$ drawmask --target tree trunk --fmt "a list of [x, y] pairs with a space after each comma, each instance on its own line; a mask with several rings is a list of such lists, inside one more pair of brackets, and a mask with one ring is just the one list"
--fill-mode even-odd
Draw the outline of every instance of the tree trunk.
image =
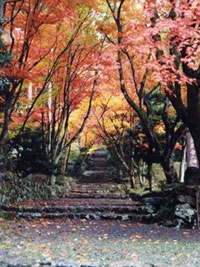
[[176, 170], [175, 170], [172, 158], [164, 157], [166, 158], [161, 158], [161, 160], [160, 161], [164, 171], [166, 178], [168, 184], [170, 184], [178, 182], [178, 178]]
[[115, 170], [116, 174], [116, 181], [117, 183], [121, 183], [122, 181], [123, 176], [123, 172], [120, 167], [121, 167], [121, 165], [117, 158], [113, 158], [115, 159], [115, 162], [119, 162], [115, 165], [116, 167], [116, 172]]
[[148, 164], [148, 173], [146, 174], [148, 174], [149, 188], [150, 192], [152, 192], [152, 185], [153, 171], [152, 167], [153, 165], [151, 161], [149, 161]]
[[71, 150], [71, 144], [68, 149], [67, 148], [64, 154], [64, 159], [62, 164], [61, 171], [64, 175], [65, 172], [66, 174], [68, 170], [68, 167], [67, 169], [70, 154]]
[[0, 0], [0, 37], [2, 35], [2, 31], [3, 23], [4, 19], [5, 7], [6, 0]]
[[129, 172], [129, 177], [131, 188], [134, 189], [135, 187], [135, 181], [134, 174], [130, 173]]
[[[6, 154], [5, 153], [6, 148], [6, 144], [8, 137], [8, 128], [10, 120], [10, 116], [9, 116], [11, 108], [10, 107], [10, 100], [9, 103], [6, 99], [7, 97], [5, 96], [5, 100], [4, 115], [4, 119], [3, 128], [0, 137], [0, 153]], [[2, 42], [3, 26], [5, 10], [5, 6], [6, 0], [0, 0], [0, 40], [1, 42], [0, 51], [4, 50], [5, 48]], [[9, 97], [9, 92], [8, 95]]]
[[190, 132], [189, 131], [186, 133], [187, 147], [186, 145], [187, 151], [187, 167], [199, 167], [199, 164], [196, 151], [193, 138], [192, 137]]
[[193, 135], [195, 147], [196, 148], [196, 152], [198, 160], [199, 163], [200, 161], [200, 130], [199, 133], [198, 133], [194, 135]]
[[140, 185], [142, 188], [144, 185], [146, 180], [145, 177], [146, 179], [145, 174], [145, 161], [144, 163], [143, 159], [140, 159], [139, 163], [138, 164], [138, 173]]
[[49, 162], [49, 164], [53, 165], [51, 166], [55, 168], [49, 177], [49, 181], [48, 181], [50, 185], [53, 185], [51, 186], [55, 185], [56, 181], [56, 175], [58, 171], [57, 166], [58, 163], [60, 159], [61, 155], [61, 152], [56, 158], [54, 157], [53, 156]]
[[182, 149], [182, 155], [180, 165], [179, 176], [179, 180], [181, 183], [185, 183], [184, 182], [185, 169], [186, 157], [187, 151], [186, 142], [184, 141]]
[[184, 72], [188, 77], [197, 79], [197, 82], [191, 84], [187, 84], [187, 106], [186, 108], [184, 104], [181, 97], [182, 96], [181, 91], [181, 86], [177, 83], [175, 83], [175, 87], [171, 89], [176, 93], [170, 94], [167, 93], [169, 98], [171, 101], [177, 113], [186, 126], [188, 127], [191, 134], [194, 140], [198, 161], [199, 163], [200, 161], [200, 88], [200, 83], [199, 76], [198, 72], [196, 72], [188, 68], [187, 64], [183, 64], [183, 68]]
[[[196, 155], [198, 160], [198, 167], [200, 164], [199, 165], [200, 159], [200, 126], [198, 127], [190, 128], [188, 127], [192, 136], [196, 151]], [[198, 122], [199, 124], [200, 122], [200, 121]]]
[[30, 103], [32, 102], [33, 97], [33, 93], [32, 82], [29, 82], [28, 89], [28, 93], [27, 91], [28, 95], [28, 101], [30, 102], [29, 105], [29, 109], [31, 105]]
[[188, 67], [188, 65], [183, 64], [183, 69], [186, 75], [189, 77], [197, 79], [197, 81], [191, 84], [189, 82], [187, 85], [187, 104], [188, 120], [186, 123], [194, 140], [198, 161], [197, 166], [199, 166], [200, 158], [200, 88], [199, 71], [194, 71]]
[[9, 129], [10, 119], [12, 108], [11, 109], [12, 102], [12, 98], [9, 92], [8, 92], [6, 97], [5, 98], [4, 116], [3, 127], [0, 137], [0, 153], [5, 154], [6, 154], [7, 150], [8, 133]]
[[49, 185], [53, 186], [54, 184], [55, 186], [56, 181], [56, 177], [53, 173], [49, 178]]

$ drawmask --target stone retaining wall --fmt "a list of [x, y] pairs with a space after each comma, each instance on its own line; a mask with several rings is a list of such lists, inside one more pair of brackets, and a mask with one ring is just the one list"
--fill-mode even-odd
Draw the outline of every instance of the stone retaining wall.
[[59, 180], [58, 183], [53, 186], [48, 185], [45, 181], [38, 181], [35, 174], [33, 178], [31, 174], [28, 177], [22, 178], [10, 174], [0, 173], [0, 203], [8, 204], [12, 203], [21, 202], [27, 200], [49, 199], [63, 197], [68, 196], [69, 192], [73, 187], [75, 183], [71, 177], [65, 177]]
[[197, 221], [196, 198], [196, 193], [200, 190], [200, 186], [190, 186], [182, 184], [175, 184], [171, 185], [167, 185], [162, 192], [155, 193], [150, 193], [142, 197], [141, 201], [143, 201], [146, 205], [154, 207], [154, 211], [155, 221], [165, 225], [166, 226], [171, 226], [179, 228], [197, 228]]

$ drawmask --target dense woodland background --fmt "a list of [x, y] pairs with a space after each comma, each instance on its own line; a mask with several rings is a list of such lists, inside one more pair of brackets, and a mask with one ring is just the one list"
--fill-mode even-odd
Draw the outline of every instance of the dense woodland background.
[[151, 191], [154, 177], [152, 167], [155, 163], [162, 167], [165, 175], [165, 183], [183, 182], [184, 165], [181, 165], [180, 177], [174, 165], [175, 161], [181, 162], [187, 150], [187, 167], [199, 167], [200, 155], [200, 63], [200, 4], [198, 0], [84, 0], [1, 0], [0, 5], [0, 128], [1, 172], [9, 171], [25, 178], [30, 174], [39, 173], [47, 175], [51, 186], [55, 184], [56, 177], [70, 172], [70, 163], [77, 171], [87, 159], [87, 152], [96, 146], [104, 146], [109, 152], [111, 161], [119, 178], [128, 176], [132, 189], [137, 185], [143, 185], [145, 178], [149, 180], [149, 187]]

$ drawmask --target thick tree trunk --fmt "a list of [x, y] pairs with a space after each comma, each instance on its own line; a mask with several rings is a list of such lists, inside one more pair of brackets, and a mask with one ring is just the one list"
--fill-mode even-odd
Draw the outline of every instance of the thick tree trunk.
[[[197, 71], [192, 71], [194, 70], [189, 69], [187, 65], [183, 64], [183, 68], [184, 72], [188, 77], [197, 79], [197, 82], [192, 84], [187, 84], [187, 106], [186, 108], [182, 100], [181, 88], [179, 84], [177, 83], [176, 82], [174, 87], [172, 87], [173, 94], [169, 94], [166, 92], [174, 107], [177, 113], [186, 126], [188, 127], [191, 134], [194, 140], [198, 161], [199, 163], [200, 161], [200, 84], [199, 75]], [[182, 55], [185, 56], [185, 54]]]
[[198, 161], [198, 165], [199, 165], [200, 159], [200, 128], [199, 131], [195, 129], [190, 129], [190, 131], [192, 135], [196, 151], [196, 153]]
[[187, 146], [186, 145], [187, 149], [187, 167], [199, 167], [199, 164], [196, 151], [193, 138], [191, 135], [192, 134], [188, 131], [186, 134]]
[[[195, 73], [185, 68], [188, 73], [186, 73], [190, 76], [194, 76], [194, 78], [197, 78], [197, 83], [187, 85], [187, 95], [188, 109], [189, 121], [190, 125], [188, 126], [194, 140], [194, 143], [196, 150], [198, 161], [197, 166], [199, 166], [200, 158], [200, 85], [199, 76]], [[194, 75], [196, 74], [197, 76]]]

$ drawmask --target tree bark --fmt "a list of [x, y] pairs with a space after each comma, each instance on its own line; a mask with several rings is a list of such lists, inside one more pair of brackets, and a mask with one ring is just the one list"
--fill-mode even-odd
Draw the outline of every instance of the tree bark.
[[186, 144], [187, 163], [187, 167], [199, 167], [199, 164], [196, 151], [193, 138], [190, 132], [188, 131], [186, 134], [187, 146]]
[[184, 140], [184, 142], [182, 146], [183, 146], [182, 149], [182, 153], [180, 165], [179, 174], [179, 181], [182, 183], [184, 183], [185, 167], [186, 159], [187, 149], [186, 144], [186, 140]]
[[2, 30], [3, 25], [5, 10], [5, 6], [6, 0], [1, 0], [0, 3], [0, 37], [2, 34], [3, 28]]
[[132, 189], [136, 188], [135, 187], [135, 179], [133, 174], [129, 174], [130, 184]]
[[69, 146], [68, 149], [67, 148], [64, 154], [64, 159], [62, 164], [61, 173], [63, 173], [63, 174], [68, 172], [68, 166], [69, 158], [71, 150], [71, 146]]
[[[9, 111], [10, 110], [5, 110], [5, 108], [4, 107], [5, 112], [4, 113], [4, 118], [6, 121], [2, 130], [0, 138], [0, 153], [4, 153], [5, 146], [6, 140], [7, 142], [8, 131], [9, 115], [8, 117]], [[3, 26], [5, 10], [5, 6], [6, 0], [1, 0], [0, 3], [0, 38], [1, 46], [3, 45], [2, 42]], [[0, 47], [0, 53], [3, 49], [4, 51], [4, 47]], [[8, 108], [8, 107], [9, 106], [5, 107]]]
[[149, 161], [148, 164], [148, 171], [147, 176], [148, 174], [149, 188], [150, 192], [152, 192], [152, 185], [153, 171], [153, 167], [152, 169], [153, 166], [152, 161]]
[[160, 161], [164, 171], [167, 181], [168, 185], [169, 184], [178, 182], [178, 178], [176, 170], [175, 170], [173, 161], [171, 157], [169, 158], [161, 158]]
[[7, 149], [6, 144], [8, 140], [8, 135], [10, 120], [10, 118], [12, 110], [12, 97], [10, 93], [11, 92], [7, 92], [6, 96], [5, 97], [4, 115], [4, 119], [3, 128], [0, 137], [0, 153], [6, 154]]
[[143, 161], [143, 159], [140, 159], [138, 163], [138, 174], [140, 185], [142, 188], [145, 184], [146, 179], [145, 172], [145, 167], [146, 163], [147, 162]]

